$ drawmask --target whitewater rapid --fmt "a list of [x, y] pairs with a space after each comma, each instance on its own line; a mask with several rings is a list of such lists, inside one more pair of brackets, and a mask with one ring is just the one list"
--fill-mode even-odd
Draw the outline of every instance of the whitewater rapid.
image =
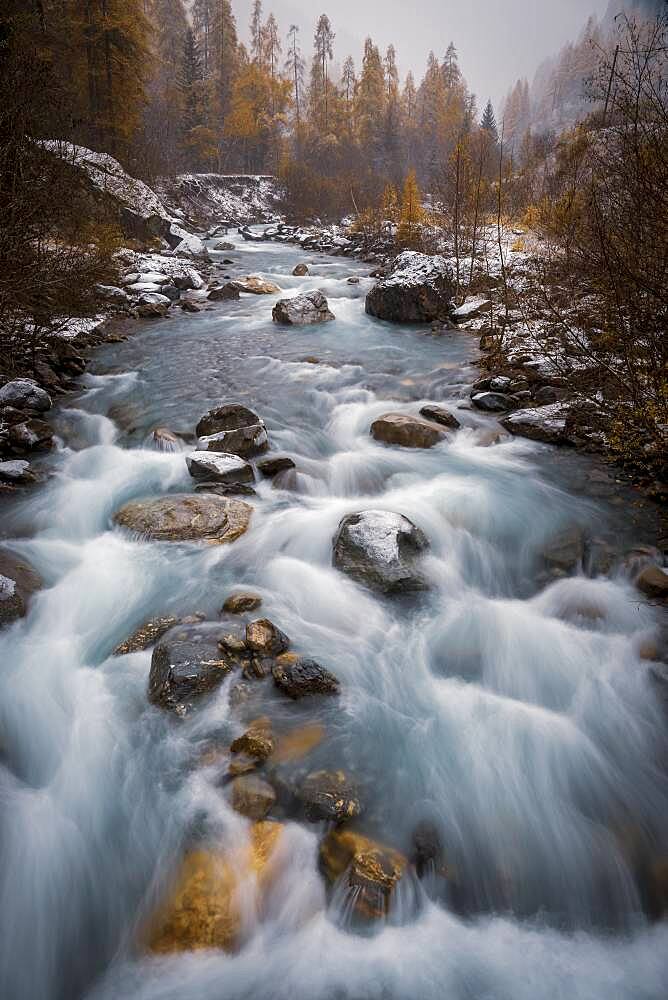
[[[556, 532], [573, 526], [620, 542], [624, 513], [572, 491], [553, 469], [552, 449], [516, 438], [489, 444], [491, 420], [466, 408], [477, 352], [470, 334], [433, 337], [427, 330], [393, 328], [364, 315], [367, 266], [318, 255], [307, 278], [292, 277], [299, 250], [268, 244], [244, 244], [235, 236], [238, 268], [276, 280], [283, 290], [323, 288], [337, 321], [307, 331], [276, 329], [269, 318], [274, 297], [248, 296], [208, 312], [145, 324], [126, 343], [102, 348], [78, 395], [61, 405], [55, 423], [62, 443], [43, 487], [7, 508], [3, 521], [13, 550], [29, 559], [45, 580], [26, 619], [0, 634], [0, 995], [11, 1000], [258, 1000], [563, 1000], [664, 1000], [668, 978], [668, 927], [645, 916], [637, 868], [639, 856], [668, 856], [668, 735], [665, 714], [639, 647], [657, 630], [657, 614], [622, 577], [539, 579], [540, 553]], [[282, 842], [282, 872], [258, 919], [250, 906], [244, 945], [238, 954], [200, 953], [155, 959], [137, 949], [137, 931], [193, 828], [224, 845], [245, 842], [249, 823], [232, 810], [198, 755], [207, 738], [241, 731], [229, 703], [230, 682], [182, 723], [147, 704], [146, 689], [151, 651], [112, 657], [114, 647], [150, 616], [202, 612], [215, 619], [226, 594], [240, 585], [262, 595], [263, 613], [342, 681], [336, 705], [257, 707], [323, 723], [328, 734], [318, 760], [358, 776], [376, 832], [407, 852], [416, 823], [426, 820], [442, 829], [453, 883], [445, 896], [409, 877], [385, 926], [362, 936], [346, 922], [344, 900], [328, 896], [317, 863], [320, 827], [288, 823]], [[284, 489], [259, 481], [251, 531], [229, 547], [137, 542], [112, 527], [111, 514], [130, 499], [192, 488], [182, 450], [164, 454], [146, 446], [147, 433], [158, 424], [187, 434], [209, 407], [231, 398], [245, 403], [264, 417], [273, 449], [290, 454], [298, 468]], [[396, 511], [410, 518], [431, 540], [424, 566], [429, 593], [405, 602], [380, 599], [343, 576], [331, 564], [331, 540], [343, 515], [367, 508]], [[389, 409], [415, 413], [428, 401], [453, 406], [463, 428], [428, 452], [387, 448], [369, 438], [370, 423]]]

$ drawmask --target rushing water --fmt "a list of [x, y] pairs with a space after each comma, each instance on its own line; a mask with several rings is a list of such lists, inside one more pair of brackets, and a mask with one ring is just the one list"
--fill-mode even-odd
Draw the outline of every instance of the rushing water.
[[[518, 439], [489, 444], [493, 421], [465, 407], [477, 352], [472, 337], [390, 327], [364, 315], [367, 266], [316, 256], [308, 278], [291, 277], [299, 251], [274, 244], [238, 245], [233, 269], [273, 276], [284, 289], [321, 287], [338, 319], [307, 330], [275, 328], [270, 321], [272, 298], [247, 296], [198, 315], [143, 324], [126, 343], [102, 348], [80, 394], [56, 414], [64, 448], [52, 459], [50, 482], [5, 512], [6, 530], [47, 581], [26, 618], [0, 637], [2, 696], [0, 700], [0, 995], [8, 1000], [243, 1000], [386, 1000], [617, 1000], [663, 1000], [668, 982], [668, 930], [643, 916], [638, 859], [666, 857], [668, 806], [666, 719], [639, 648], [656, 625], [655, 613], [624, 580], [575, 576], [540, 586], [538, 554], [556, 530], [575, 524], [598, 536], [639, 538], [627, 510], [572, 493], [555, 451]], [[242, 729], [228, 704], [229, 685], [183, 723], [146, 704], [150, 651], [116, 658], [110, 652], [134, 627], [153, 615], [201, 610], [214, 618], [230, 588], [241, 584], [263, 595], [263, 613], [342, 680], [342, 696], [326, 704], [286, 704], [260, 684], [253, 709], [285, 719], [323, 722], [328, 736], [313, 758], [320, 764], [346, 768], [362, 782], [369, 830], [407, 852], [416, 823], [427, 819], [441, 830], [453, 883], [448, 892], [435, 895], [409, 878], [386, 925], [370, 936], [352, 932], [339, 897], [328, 898], [317, 865], [319, 827], [288, 824], [283, 840], [284, 872], [240, 951], [146, 959], [136, 947], [138, 921], [193, 830], [230, 845], [245, 840], [248, 823], [231, 810], [198, 754], [213, 733], [228, 739]], [[158, 424], [188, 434], [208, 407], [228, 398], [247, 402], [267, 420], [272, 446], [293, 456], [299, 470], [283, 489], [261, 482], [251, 531], [230, 547], [140, 543], [111, 528], [112, 511], [131, 498], [191, 487], [182, 452], [160, 453], [144, 445], [150, 430]], [[331, 539], [343, 514], [370, 507], [401, 511], [430, 537], [429, 594], [407, 602], [379, 600], [331, 568]], [[415, 412], [428, 400], [455, 406], [463, 427], [443, 446], [416, 452], [380, 446], [369, 438], [369, 423], [390, 408]]]

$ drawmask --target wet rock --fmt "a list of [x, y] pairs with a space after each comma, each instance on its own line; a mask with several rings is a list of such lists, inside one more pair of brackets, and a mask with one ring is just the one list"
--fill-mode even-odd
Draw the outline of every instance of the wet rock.
[[400, 413], [388, 413], [375, 420], [372, 424], [370, 433], [375, 440], [388, 444], [411, 448], [429, 448], [446, 439], [446, 434], [440, 426], [417, 417]]
[[164, 954], [210, 949], [235, 950], [241, 942], [243, 922], [243, 901], [239, 891], [240, 884], [250, 877], [254, 879], [261, 897], [271, 884], [273, 871], [272, 858], [283, 829], [281, 824], [265, 821], [253, 825], [250, 832], [250, 844], [242, 849], [226, 853], [204, 848], [190, 852], [181, 865], [170, 894], [151, 921], [144, 935], [148, 951]]
[[286, 651], [290, 644], [290, 640], [280, 629], [267, 619], [261, 619], [248, 624], [246, 628], [246, 643], [249, 649], [261, 656], [277, 656]]
[[412, 843], [413, 850], [411, 859], [419, 878], [423, 878], [435, 875], [445, 876], [447, 872], [445, 863], [444, 848], [439, 830], [433, 823], [426, 821], [420, 821], [413, 832]]
[[475, 407], [485, 412], [489, 412], [493, 413], [500, 412], [505, 412], [513, 408], [513, 402], [510, 396], [498, 392], [488, 391], [483, 391], [472, 396], [472, 402]]
[[403, 515], [383, 510], [368, 510], [346, 516], [341, 522], [333, 542], [333, 565], [357, 582], [385, 594], [395, 594], [427, 589], [427, 584], [420, 572], [418, 564], [419, 557], [428, 549], [428, 540], [422, 531]]
[[225, 543], [234, 541], [248, 529], [253, 508], [241, 501], [227, 499], [211, 494], [172, 494], [159, 498], [131, 501], [119, 510], [113, 517], [115, 523], [146, 538], [157, 541], [186, 541], [205, 540], [216, 543]]
[[213, 245], [213, 250], [218, 252], [227, 251], [235, 251], [235, 245], [228, 241], [220, 240]]
[[243, 427], [256, 425], [262, 422], [259, 416], [243, 404], [231, 402], [212, 409], [201, 418], [196, 427], [196, 436], [203, 437], [225, 431], [233, 430]]
[[113, 655], [118, 656], [145, 650], [152, 646], [181, 620], [174, 616], [164, 616], [147, 621], [140, 626], [125, 640], [116, 647]]
[[343, 771], [332, 772], [320, 770], [309, 774], [299, 788], [297, 794], [303, 806], [306, 819], [310, 822], [328, 821], [341, 823], [360, 815], [361, 807], [358, 790], [355, 785]]
[[42, 587], [42, 581], [39, 575], [30, 565], [27, 561], [5, 550], [0, 550], [0, 629], [25, 615], [32, 595]]
[[190, 299], [182, 299], [179, 304], [180, 308], [185, 312], [190, 313], [199, 313], [203, 308], [195, 302]]
[[233, 741], [230, 747], [232, 753], [244, 755], [261, 760], [265, 760], [273, 753], [274, 745], [271, 723], [268, 718], [263, 717], [250, 723], [247, 730]]
[[430, 404], [421, 408], [419, 412], [425, 419], [429, 421], [451, 429], [457, 429], [461, 427], [460, 423], [454, 415], [448, 410], [439, 406]]
[[334, 320], [334, 315], [329, 309], [327, 300], [321, 291], [316, 290], [306, 294], [279, 300], [272, 310], [272, 318], [275, 323], [286, 325], [311, 325]]
[[198, 272], [191, 268], [186, 268], [179, 274], [174, 275], [173, 279], [173, 284], [179, 289], [183, 291], [188, 290], [201, 290], [204, 286], [204, 281]]
[[535, 392], [534, 398], [536, 405], [540, 407], [541, 406], [550, 405], [558, 402], [563, 398], [565, 394], [564, 390], [549, 386], [544, 386]]
[[94, 285], [94, 291], [98, 298], [112, 305], [121, 307], [129, 305], [130, 301], [130, 297], [123, 289], [116, 286], [100, 284]]
[[237, 287], [233, 284], [229, 282], [221, 286], [212, 287], [207, 294], [207, 299], [214, 301], [219, 301], [236, 300], [240, 299], [240, 293]]
[[356, 276], [352, 276], [347, 279], [347, 283], [355, 285], [360, 283], [360, 278]]
[[309, 270], [308, 266], [304, 263], [300, 263], [294, 268], [292, 272], [293, 276], [305, 276], [309, 274]]
[[276, 794], [271, 784], [253, 773], [234, 778], [230, 785], [230, 797], [233, 808], [242, 815], [256, 821], [264, 820], [276, 802]]
[[170, 283], [161, 286], [160, 293], [170, 299], [171, 302], [175, 302], [180, 299], [181, 293], [179, 289], [174, 285]]
[[320, 845], [320, 861], [327, 878], [333, 883], [341, 879], [349, 890], [350, 902], [357, 917], [363, 920], [381, 919], [388, 914], [395, 890], [407, 867], [407, 859], [397, 851], [344, 827], [332, 829]]
[[577, 527], [571, 527], [557, 534], [546, 544], [541, 553], [546, 564], [553, 569], [567, 571], [573, 570], [582, 562], [585, 550], [585, 539], [582, 531]]
[[240, 291], [259, 295], [271, 295], [280, 293], [281, 289], [275, 283], [254, 275], [250, 275], [235, 280], [231, 283]]
[[164, 317], [167, 313], [171, 304], [170, 298], [160, 293], [148, 291], [141, 294], [136, 304], [137, 315], [142, 318], [147, 318]]
[[273, 763], [278, 764], [292, 763], [306, 756], [323, 741], [325, 734], [325, 728], [320, 723], [313, 723], [283, 734], [278, 738], [276, 747], [272, 756]]
[[0, 483], [6, 483], [18, 485], [26, 485], [36, 481], [37, 477], [31, 469], [29, 461], [23, 460], [11, 460], [9, 461], [0, 461]]
[[414, 251], [405, 251], [397, 256], [386, 276], [381, 278], [366, 296], [366, 312], [381, 319], [403, 323], [420, 323], [446, 319], [450, 313], [452, 297], [455, 291], [452, 273], [446, 260], [442, 257], [425, 255]]
[[194, 478], [211, 482], [230, 483], [245, 483], [254, 481], [254, 473], [252, 467], [244, 460], [236, 455], [216, 452], [196, 451], [185, 457], [190, 475]]
[[273, 678], [280, 690], [294, 700], [313, 695], [333, 695], [338, 694], [340, 686], [338, 679], [326, 669], [310, 658], [299, 658], [293, 662], [281, 659], [277, 660], [272, 669]]
[[233, 641], [239, 639], [243, 651], [243, 640], [222, 624], [203, 623], [190, 625], [180, 625], [165, 634], [154, 648], [149, 676], [148, 695], [150, 703], [184, 716], [192, 707], [193, 703], [219, 686], [228, 674], [241, 663], [237, 650], [230, 649]]
[[253, 425], [218, 432], [198, 438], [198, 450], [203, 451], [226, 453], [242, 457], [250, 457], [268, 450], [268, 438], [265, 423], [258, 423]]
[[151, 433], [150, 438], [152, 446], [160, 451], [167, 452], [177, 452], [180, 448], [180, 444], [179, 440], [175, 434], [167, 428], [163, 427], [157, 427]]
[[296, 468], [295, 462], [287, 456], [273, 456], [261, 460], [257, 463], [257, 467], [263, 476], [268, 478], [272, 478], [281, 472]]
[[7, 439], [14, 450], [21, 452], [44, 451], [50, 450], [53, 445], [53, 433], [51, 427], [45, 422], [37, 418], [32, 418], [19, 423], [11, 425], [7, 432]]
[[260, 607], [262, 603], [262, 599], [256, 594], [240, 592], [230, 595], [223, 604], [222, 611], [231, 614], [238, 614], [253, 611]]
[[26, 409], [41, 412], [49, 410], [53, 404], [48, 393], [33, 381], [25, 378], [20, 378], [8, 382], [0, 388], [0, 407], [10, 406], [20, 410]]
[[224, 497], [237, 496], [256, 496], [256, 490], [250, 485], [238, 483], [224, 483], [209, 481], [196, 481], [195, 488], [195, 492], [202, 492], [216, 495]]
[[569, 407], [562, 403], [557, 403], [537, 408], [531, 408], [518, 410], [501, 420], [502, 426], [512, 434], [547, 443], [561, 445], [569, 443], [569, 438], [567, 430], [567, 420], [569, 413]]
[[640, 572], [635, 581], [636, 587], [644, 594], [652, 598], [664, 598], [668, 597], [668, 573], [663, 569], [656, 565], [648, 565]]

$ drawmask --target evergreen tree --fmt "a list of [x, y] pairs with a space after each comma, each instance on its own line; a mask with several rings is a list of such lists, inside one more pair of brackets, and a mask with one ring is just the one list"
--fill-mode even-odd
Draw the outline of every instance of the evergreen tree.
[[312, 115], [324, 132], [328, 132], [329, 120], [330, 88], [329, 82], [328, 64], [333, 58], [333, 43], [335, 36], [330, 20], [326, 14], [322, 14], [318, 20], [314, 36], [314, 54], [311, 75], [311, 99]]
[[444, 83], [447, 90], [452, 90], [457, 87], [461, 80], [461, 74], [458, 63], [457, 51], [453, 42], [450, 42], [444, 60], [442, 67], [442, 71]]
[[252, 9], [250, 25], [251, 53], [252, 59], [259, 65], [263, 65], [265, 51], [264, 46], [264, 28], [262, 20], [262, 0], [254, 0]]
[[384, 65], [377, 47], [369, 37], [365, 42], [361, 73], [357, 88], [356, 103], [356, 115], [359, 138], [366, 154], [376, 160], [382, 148], [385, 116], [386, 98]]
[[295, 108], [297, 130], [299, 131], [301, 126], [301, 106], [304, 83], [304, 73], [305, 65], [298, 39], [299, 26], [291, 24], [288, 34], [288, 56], [285, 66], [286, 73], [292, 82], [293, 90], [293, 100]]
[[492, 137], [494, 142], [498, 143], [498, 128], [494, 112], [492, 103], [490, 98], [487, 103], [481, 120], [480, 127], [488, 133]]

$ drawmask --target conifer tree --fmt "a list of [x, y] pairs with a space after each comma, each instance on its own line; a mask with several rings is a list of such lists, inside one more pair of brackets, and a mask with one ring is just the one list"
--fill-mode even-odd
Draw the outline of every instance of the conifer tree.
[[299, 133], [301, 125], [301, 113], [302, 95], [304, 84], [304, 74], [305, 64], [298, 41], [299, 26], [291, 24], [288, 34], [288, 55], [285, 66], [285, 71], [292, 82], [293, 92], [293, 101], [295, 109], [296, 125]]
[[251, 53], [252, 59], [259, 65], [263, 65], [265, 51], [264, 46], [264, 28], [262, 20], [262, 0], [254, 0], [252, 9], [250, 25]]
[[491, 99], [489, 99], [485, 108], [480, 124], [481, 128], [487, 132], [492, 138], [495, 144], [498, 142], [498, 128]]
[[335, 36], [330, 20], [326, 14], [321, 14], [317, 23], [314, 38], [314, 54], [311, 73], [311, 101], [312, 115], [324, 133], [328, 131], [329, 121], [330, 88], [329, 81], [328, 64], [333, 58], [333, 43]]
[[446, 89], [453, 90], [460, 82], [461, 78], [461, 74], [458, 63], [457, 51], [453, 42], [450, 42], [444, 60], [442, 67], [443, 78]]
[[344, 102], [345, 117], [347, 130], [350, 136], [353, 130], [353, 114], [354, 100], [357, 83], [355, 68], [354, 59], [350, 55], [346, 57], [343, 65], [341, 81], [341, 89]]
[[421, 201], [421, 196], [417, 181], [415, 170], [411, 169], [408, 174], [403, 187], [398, 231], [397, 232], [397, 242], [400, 247], [416, 248], [420, 245], [421, 239], [420, 227], [424, 217]]

